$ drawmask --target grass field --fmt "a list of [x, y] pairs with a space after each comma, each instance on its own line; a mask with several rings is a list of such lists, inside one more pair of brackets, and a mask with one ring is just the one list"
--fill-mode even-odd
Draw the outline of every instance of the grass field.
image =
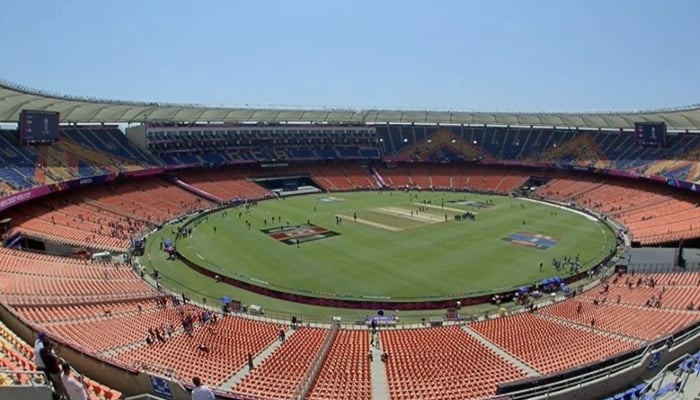
[[[212, 214], [199, 224], [190, 238], [180, 239], [176, 245], [181, 253], [214, 271], [264, 286], [320, 296], [414, 299], [451, 297], [532, 283], [546, 277], [566, 274], [555, 271], [551, 264], [552, 258], [579, 254], [583, 266], [596, 265], [614, 246], [614, 236], [604, 225], [572, 212], [519, 199], [464, 193], [356, 193], [323, 194], [260, 202], [257, 206]], [[476, 213], [476, 221], [455, 221], [453, 216], [468, 211]], [[510, 241], [503, 240], [513, 234], [525, 234]], [[342, 224], [336, 224], [336, 216], [342, 216]], [[180, 281], [182, 277], [176, 273], [171, 278]], [[540, 249], [531, 245], [543, 243]], [[541, 261], [545, 270], [538, 269]], [[160, 253], [152, 259], [160, 260]]]

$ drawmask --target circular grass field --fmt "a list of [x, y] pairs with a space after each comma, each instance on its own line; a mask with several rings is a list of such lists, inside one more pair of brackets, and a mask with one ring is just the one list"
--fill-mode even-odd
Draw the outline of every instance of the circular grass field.
[[[189, 259], [217, 273], [269, 288], [320, 297], [395, 300], [422, 300], [450, 298], [531, 284], [547, 277], [570, 275], [569, 269], [558, 271], [552, 265], [552, 259], [578, 255], [583, 268], [596, 265], [609, 254], [615, 243], [614, 233], [604, 224], [580, 213], [527, 200], [481, 194], [442, 192], [354, 192], [308, 195], [259, 202], [256, 206], [233, 208], [216, 212], [195, 221], [192, 237], [177, 240], [178, 251]], [[456, 221], [455, 215], [474, 214], [474, 220]]]

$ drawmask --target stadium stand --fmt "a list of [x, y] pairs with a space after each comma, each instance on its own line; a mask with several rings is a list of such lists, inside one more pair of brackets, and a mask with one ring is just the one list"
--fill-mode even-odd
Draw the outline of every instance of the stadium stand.
[[[37, 186], [56, 184], [69, 180], [137, 170], [162, 165], [219, 165], [226, 160], [214, 163], [206, 162], [206, 146], [228, 141], [232, 151], [244, 156], [229, 158], [227, 162], [246, 161], [352, 159], [372, 146], [378, 136], [380, 147], [387, 160], [423, 161], [516, 160], [535, 161], [560, 168], [573, 167], [615, 168], [635, 173], [653, 173], [664, 177], [693, 180], [699, 175], [697, 150], [700, 146], [700, 135], [687, 134], [674, 138], [667, 148], [635, 147], [632, 135], [613, 131], [582, 132], [568, 129], [475, 127], [376, 126], [376, 136], [347, 129], [320, 130], [282, 129], [294, 139], [279, 139], [279, 134], [255, 129], [230, 131], [192, 133], [195, 137], [202, 136], [205, 144], [201, 145], [185, 135], [177, 135], [166, 130], [151, 132], [151, 147], [159, 149], [160, 162], [132, 144], [116, 126], [101, 126], [67, 126], [62, 129], [62, 140], [53, 145], [20, 146], [13, 131], [2, 131], [4, 169], [0, 173], [0, 189], [5, 195]], [[700, 236], [700, 227], [691, 226], [697, 216], [692, 195], [675, 192], [661, 185], [636, 182], [601, 182], [599, 178], [576, 178], [558, 178], [538, 190], [539, 195], [562, 201], [575, 201], [617, 218], [627, 225], [637, 240], [643, 245], [668, 242]], [[431, 166], [408, 165], [392, 172], [378, 165], [378, 170], [390, 187], [442, 188], [477, 190], [510, 193], [527, 181], [528, 175], [501, 170], [470, 166], [467, 170], [438, 164]], [[306, 168], [324, 190], [349, 190], [378, 187], [380, 183], [363, 166], [344, 165]], [[262, 196], [265, 190], [244, 182], [250, 174], [241, 170], [231, 173], [243, 187], [220, 187], [227, 172], [221, 172], [208, 178], [185, 173], [187, 179], [197, 179], [195, 187], [208, 186], [217, 198]], [[75, 231], [64, 231], [63, 235], [76, 245]], [[26, 226], [35, 234], [42, 234], [44, 230]], [[166, 158], [173, 152], [185, 160]], [[320, 147], [309, 146], [300, 146], [316, 140]], [[111, 243], [111, 248], [123, 247], [123, 243]], [[168, 220], [164, 215], [158, 215], [155, 220]], [[344, 131], [348, 138], [338, 139]], [[616, 188], [612, 197], [609, 193], [612, 187]]]
[[95, 153], [107, 157], [102, 160], [108, 164], [112, 161], [116, 161], [118, 165], [127, 170], [140, 168], [153, 165], [155, 159], [133, 145], [125, 136], [118, 126], [66, 126], [61, 131], [62, 136], [77, 144], [82, 149], [93, 149]]
[[689, 325], [697, 320], [697, 313], [693, 311], [668, 310], [652, 308], [640, 308], [632, 309], [631, 307], [614, 304], [612, 299], [601, 304], [586, 300], [570, 300], [545, 308], [539, 312], [543, 315], [547, 315], [576, 323], [580, 325], [590, 325], [593, 320], [596, 328], [607, 331], [643, 340], [652, 341]]
[[[608, 290], [603, 293], [588, 292], [581, 297], [590, 300], [607, 298], [607, 301], [618, 303], [617, 298], [620, 304], [641, 307], [652, 307], [664, 310], [682, 310], [697, 309], [700, 305], [700, 274], [696, 272], [677, 272], [675, 273], [652, 273], [632, 275], [624, 274], [619, 274], [608, 283]], [[653, 287], [649, 282], [654, 282]], [[656, 304], [658, 299], [658, 307]]]
[[386, 367], [390, 398], [395, 399], [447, 399], [478, 398], [495, 394], [495, 386], [497, 382], [514, 380], [524, 378], [524, 373], [488, 349], [457, 326], [440, 328], [389, 330], [381, 332], [381, 342], [384, 350], [388, 355]]
[[146, 298], [154, 296], [153, 289], [134, 274], [128, 267], [95, 263], [87, 265], [85, 261], [55, 256], [44, 255], [13, 250], [0, 249], [0, 297], [5, 303], [13, 305], [34, 304], [66, 304], [120, 298]]
[[231, 171], [187, 171], [182, 173], [178, 174], [178, 178], [215, 196], [224, 201], [255, 199], [259, 199], [273, 196], [270, 192], [264, 188], [249, 180], [245, 173], [241, 172], [235, 173]]
[[[34, 348], [22, 340], [0, 322], [0, 352], [3, 356], [0, 360], [0, 377], [4, 385], [21, 384], [25, 382], [21, 381], [27, 377], [20, 372], [27, 371], [38, 371], [34, 360]], [[120, 399], [122, 394], [120, 392], [103, 385], [85, 376], [81, 379], [85, 382], [90, 400], [116, 400]]]
[[664, 148], [636, 146], [633, 133], [616, 130], [600, 130], [596, 131], [560, 128], [537, 128], [466, 126], [455, 127], [449, 126], [382, 125], [376, 127], [385, 158], [394, 161], [418, 161], [431, 162], [493, 160], [529, 161], [540, 162], [559, 167], [591, 167], [601, 169], [615, 169], [640, 173], [651, 174], [697, 182], [699, 177], [697, 163], [700, 145], [700, 135], [688, 133], [677, 136]]
[[[246, 363], [247, 353], [258, 354], [276, 339], [278, 330], [277, 325], [255, 321], [237, 317], [221, 317], [212, 329], [196, 328], [191, 336], [181, 332], [179, 315], [172, 310], [166, 310], [169, 321], [179, 327], [177, 332], [164, 343], [149, 345], [144, 342], [147, 332], [142, 329], [141, 334], [137, 339], [138, 343], [121, 349], [113, 349], [110, 353], [117, 359], [129, 365], [134, 365], [165, 374], [172, 371], [185, 382], [191, 382], [192, 376], [199, 376], [207, 382], [218, 385]], [[206, 344], [210, 351], [205, 352], [198, 347], [202, 344]], [[199, 315], [203, 310], [192, 308], [192, 313]], [[146, 324], [141, 326], [160, 326], [154, 322], [150, 325]], [[160, 365], [168, 368], [165, 370], [157, 370]]]
[[[233, 392], [245, 396], [267, 398], [290, 398], [295, 394], [320, 350], [325, 338], [329, 333], [329, 329], [303, 328], [293, 334], [290, 338], [259, 366], [254, 369], [240, 384], [233, 388]], [[353, 379], [346, 376], [342, 379]]]
[[696, 200], [688, 194], [675, 192], [670, 188], [655, 184], [576, 176], [578, 177], [560, 178], [554, 179], [538, 189], [537, 193], [544, 198], [577, 204], [617, 219], [626, 225], [633, 234], [634, 239], [645, 245], [698, 237], [700, 233], [700, 226], [693, 226], [693, 222], [700, 218], [700, 209], [696, 208]]
[[[165, 167], [174, 170], [189, 166], [222, 168], [172, 172], [166, 176], [127, 179], [53, 195], [2, 214], [13, 219], [14, 231], [31, 237], [94, 249], [121, 251], [130, 248], [132, 239], [163, 223], [217, 204], [175, 183], [172, 176], [223, 201], [266, 198], [270, 192], [250, 179], [270, 173], [247, 164], [263, 162], [306, 161], [274, 172], [308, 176], [325, 191], [389, 188], [468, 190], [508, 194], [520, 189], [537, 171], [553, 178], [535, 192], [543, 198], [585, 206], [623, 222], [640, 244], [655, 244], [700, 237], [700, 216], [693, 193], [683, 193], [663, 184], [553, 172], [544, 168], [617, 169], [699, 182], [700, 135], [683, 134], [664, 148], [636, 147], [633, 136], [615, 131], [584, 131], [557, 128], [377, 126], [375, 135], [363, 128], [281, 128], [282, 134], [254, 128], [227, 128], [218, 133], [190, 128], [191, 135], [171, 134], [167, 126], [149, 133], [148, 152], [131, 143], [117, 126], [64, 126], [61, 140], [53, 145], [21, 146], [14, 131], [0, 131], [0, 190], [4, 196], [45, 185], [58, 186], [72, 180]], [[688, 272], [617, 276], [603, 294], [600, 286], [569, 300], [528, 313], [472, 323], [468, 326], [507, 355], [498, 354], [457, 326], [382, 331], [381, 341], [390, 358], [385, 366], [390, 399], [462, 399], [496, 395], [496, 384], [524, 379], [527, 374], [510, 361], [511, 357], [544, 374], [554, 374], [613, 357], [694, 325], [700, 318], [700, 274]], [[0, 299], [18, 316], [56, 338], [94, 356], [189, 381], [196, 375], [217, 388], [245, 366], [247, 354], [260, 355], [275, 342], [280, 325], [233, 316], [221, 317], [213, 329], [198, 325], [190, 337], [180, 326], [183, 314], [200, 315], [203, 310], [196, 305], [162, 307], [156, 304], [160, 294], [126, 266], [3, 249], [0, 253]], [[372, 398], [366, 331], [340, 330], [323, 360], [317, 359], [330, 330], [302, 327], [235, 385], [230, 394], [246, 397], [287, 398], [296, 393], [316, 361], [323, 362], [307, 398]], [[0, 378], [9, 383], [19, 379], [12, 371], [34, 370], [32, 348], [0, 325], [4, 373]], [[474, 161], [537, 161], [539, 170], [527, 170], [478, 164]], [[149, 327], [178, 326], [164, 343], [146, 344]], [[93, 398], [116, 399], [121, 393], [89, 380]], [[648, 305], [651, 299], [661, 300], [660, 306]], [[224, 164], [241, 164], [227, 169]]]
[[146, 137], [148, 150], [159, 158], [165, 165], [182, 164], [217, 165], [235, 163], [266, 162], [276, 162], [290, 160], [333, 160], [378, 159], [380, 154], [375, 144], [376, 137], [372, 130], [365, 127], [317, 127], [309, 126], [287, 127], [257, 127], [221, 126], [214, 130], [207, 130], [205, 126], [196, 125], [187, 127], [164, 125], [150, 125]]
[[112, 183], [108, 186], [94, 186], [74, 192], [70, 192], [12, 210], [7, 216], [13, 219], [14, 229], [24, 235], [87, 248], [120, 251], [128, 249], [131, 245], [131, 240], [158, 225], [182, 215], [208, 206], [212, 203], [163, 180], [149, 179], [141, 180], [136, 184], [128, 182]]
[[344, 330], [339, 332], [335, 338], [319, 374], [308, 397], [311, 400], [334, 399], [347, 399], [370, 400], [372, 395], [369, 361], [367, 356], [369, 349], [368, 334], [363, 330]]
[[640, 341], [602, 332], [591, 327], [574, 324], [568, 324], [530, 313], [516, 315], [472, 324], [471, 327], [489, 340], [534, 368], [544, 374], [560, 372], [573, 368], [577, 366], [599, 361], [625, 351], [640, 347]]

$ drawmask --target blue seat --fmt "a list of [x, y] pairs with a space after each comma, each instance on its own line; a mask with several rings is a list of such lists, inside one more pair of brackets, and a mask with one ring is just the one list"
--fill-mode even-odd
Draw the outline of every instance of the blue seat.
[[623, 395], [624, 400], [631, 400], [636, 398], [637, 396], [636, 390], [635, 388], [631, 388], [624, 392], [624, 397]]

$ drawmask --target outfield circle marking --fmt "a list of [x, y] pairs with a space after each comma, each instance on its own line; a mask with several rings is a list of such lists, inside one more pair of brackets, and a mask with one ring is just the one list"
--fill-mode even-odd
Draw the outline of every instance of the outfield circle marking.
[[[312, 289], [286, 287], [266, 280], [270, 287], [261, 287], [255, 284], [256, 280], [264, 277], [252, 279], [253, 275], [246, 272], [231, 272], [231, 276], [226, 276], [219, 270], [218, 274], [210, 268], [188, 260], [186, 255], [178, 254], [187, 266], [204, 275], [215, 278], [220, 273], [225, 282], [251, 292], [286, 301], [337, 308], [360, 309], [385, 309], [394, 308], [404, 310], [420, 310], [439, 309], [452, 306], [456, 300], [461, 300], [463, 305], [479, 304], [490, 301], [491, 296], [497, 293], [510, 293], [514, 289], [510, 286], [492, 290], [492, 286], [481, 290], [477, 289], [463, 294], [429, 295], [416, 295], [415, 297], [383, 296], [373, 293], [351, 293], [345, 294]], [[357, 220], [346, 213], [336, 215], [345, 221], [362, 223], [382, 229], [397, 232], [407, 230], [398, 227], [358, 218]], [[220, 208], [195, 218], [187, 223], [195, 223], [207, 215], [220, 212]], [[564, 208], [548, 202], [538, 202], [542, 205]], [[609, 256], [603, 257], [599, 251], [596, 256], [601, 260], [608, 260]], [[569, 283], [582, 277], [567, 277]], [[533, 281], [529, 283], [523, 280], [523, 285], [530, 285]], [[576, 210], [566, 209], [573, 212]]]

